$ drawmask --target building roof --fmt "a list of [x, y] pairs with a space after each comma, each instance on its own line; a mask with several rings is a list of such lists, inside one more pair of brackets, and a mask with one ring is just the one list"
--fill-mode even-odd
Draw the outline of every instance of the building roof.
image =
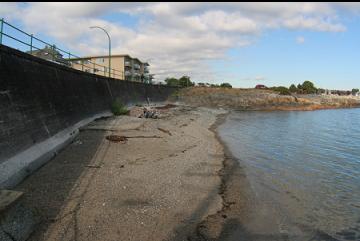
[[32, 50], [30, 51], [26, 51], [26, 53], [32, 54], [34, 55], [40, 53], [40, 54], [43, 53], [49, 53], [53, 55], [63, 56], [60, 52], [55, 49], [51, 48], [52, 47], [45, 46], [45, 48], [41, 49]]
[[[78, 60], [94, 58], [107, 58], [110, 56], [106, 55], [97, 55], [93, 56], [87, 56], [76, 58], [70, 58], [70, 60]], [[115, 55], [111, 55], [111, 57], [128, 57], [132, 59], [134, 59], [148, 66], [150, 65], [146, 62], [143, 62], [137, 58], [134, 58], [127, 54], [117, 54]]]

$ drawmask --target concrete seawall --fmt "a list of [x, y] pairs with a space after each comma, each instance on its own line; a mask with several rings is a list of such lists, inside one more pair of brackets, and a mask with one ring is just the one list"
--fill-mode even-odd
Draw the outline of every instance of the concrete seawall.
[[109, 115], [110, 105], [115, 98], [126, 104], [132, 104], [144, 102], [149, 98], [151, 102], [158, 102], [163, 101], [177, 89], [165, 86], [151, 85], [112, 79], [76, 70], [38, 58], [5, 46], [0, 45], [0, 172], [0, 188], [10, 188], [16, 185], [27, 175], [47, 161], [76, 134], [79, 127], [99, 117]]

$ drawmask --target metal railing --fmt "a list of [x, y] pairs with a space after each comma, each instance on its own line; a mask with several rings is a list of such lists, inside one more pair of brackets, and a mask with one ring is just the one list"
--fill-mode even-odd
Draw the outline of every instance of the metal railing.
[[[42, 50], [48, 55], [52, 58], [42, 58], [62, 65], [63, 65], [87, 72], [89, 72], [104, 76], [108, 75], [109, 71], [112, 78], [124, 80], [124, 72], [122, 71], [111, 68], [110, 71], [108, 66], [100, 65], [96, 63], [89, 61], [85, 62], [84, 58], [75, 55], [62, 49], [58, 48], [55, 44], [51, 44], [36, 37], [5, 21], [3, 17], [0, 20], [0, 44], [4, 44], [5, 37], [9, 39], [17, 42], [30, 48], [28, 53], [33, 54], [34, 51], [38, 50]], [[15, 38], [15, 34], [11, 34], [12, 30], [25, 36], [27, 40]], [[35, 42], [40, 43], [45, 48], [42, 48], [38, 45], [35, 44]], [[95, 67], [101, 67], [102, 71], [95, 71], [98, 69]], [[80, 63], [75, 61], [79, 61], [80, 58]], [[65, 58], [62, 56], [66, 56]]]

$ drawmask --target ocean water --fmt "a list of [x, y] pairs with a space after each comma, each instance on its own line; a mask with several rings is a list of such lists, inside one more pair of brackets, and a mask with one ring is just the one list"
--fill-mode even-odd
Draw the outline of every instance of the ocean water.
[[335, 110], [303, 111], [277, 111], [273, 112], [251, 111], [241, 111], [231, 113], [226, 120], [218, 129], [220, 137], [243, 168], [247, 178], [252, 196], [248, 206], [249, 217], [242, 228], [242, 233], [238, 232], [234, 234], [232, 240], [360, 240], [360, 109], [339, 109]]

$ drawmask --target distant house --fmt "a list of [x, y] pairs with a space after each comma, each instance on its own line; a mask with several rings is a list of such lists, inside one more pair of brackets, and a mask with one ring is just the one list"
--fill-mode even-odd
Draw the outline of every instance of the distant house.
[[264, 86], [266, 85], [259, 84], [255, 86], [255, 89], [266, 89], [269, 87]]
[[341, 90], [332, 90], [331, 93], [336, 95], [343, 96], [347, 96], [351, 95], [351, 91]]
[[327, 95], [331, 95], [332, 93], [332, 91], [328, 89], [325, 89], [324, 93], [322, 94]]
[[69, 65], [69, 62], [63, 58], [63, 55], [58, 51], [54, 48], [49, 46], [47, 46], [43, 49], [39, 49], [26, 52], [34, 56], [51, 61], [57, 62], [62, 64]]

